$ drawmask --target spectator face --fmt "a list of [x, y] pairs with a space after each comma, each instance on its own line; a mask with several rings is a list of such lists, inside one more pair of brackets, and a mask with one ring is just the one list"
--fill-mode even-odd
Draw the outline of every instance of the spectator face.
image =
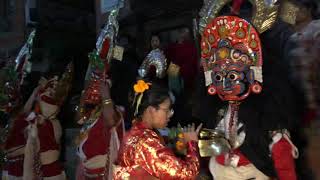
[[151, 47], [152, 49], [156, 49], [160, 47], [160, 40], [158, 36], [152, 36], [151, 41]]

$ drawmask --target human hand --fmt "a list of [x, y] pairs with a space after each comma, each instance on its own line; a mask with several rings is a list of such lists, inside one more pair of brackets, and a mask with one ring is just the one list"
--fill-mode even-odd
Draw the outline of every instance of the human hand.
[[47, 78], [41, 77], [38, 83], [38, 87], [39, 87], [43, 88], [46, 84], [48, 80], [46, 79]]
[[193, 141], [198, 141], [198, 135], [200, 131], [200, 130], [202, 127], [202, 122], [195, 130], [195, 124], [193, 123], [192, 125], [188, 125], [188, 126], [183, 128], [183, 130], [184, 138], [186, 142]]
[[106, 81], [101, 81], [100, 86], [100, 90], [102, 99], [110, 99], [110, 86], [108, 82]]

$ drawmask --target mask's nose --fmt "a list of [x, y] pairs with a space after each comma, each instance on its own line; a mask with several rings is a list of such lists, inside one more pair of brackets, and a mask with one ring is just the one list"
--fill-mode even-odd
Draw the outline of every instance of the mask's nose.
[[232, 86], [231, 79], [229, 78], [223, 78], [223, 90], [228, 91], [232, 90]]

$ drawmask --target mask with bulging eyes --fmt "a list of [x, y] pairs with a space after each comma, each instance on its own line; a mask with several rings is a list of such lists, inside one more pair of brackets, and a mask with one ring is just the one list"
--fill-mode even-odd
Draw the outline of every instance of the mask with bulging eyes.
[[212, 81], [212, 85], [215, 86], [216, 92], [221, 99], [229, 101], [241, 100], [245, 98], [250, 94], [251, 90], [251, 86], [254, 85], [254, 73], [247, 64], [241, 61], [237, 62], [233, 62], [233, 60], [228, 59], [224, 59], [216, 62], [213, 66], [211, 74]]
[[211, 96], [216, 94], [224, 101], [241, 101], [248, 97], [252, 93], [259, 94], [262, 90], [262, 53], [261, 44], [258, 33], [248, 22], [243, 19], [233, 16], [222, 16], [213, 20], [206, 28], [203, 33], [201, 44], [202, 53], [201, 51], [202, 64], [205, 72], [206, 84], [208, 87], [208, 92]]

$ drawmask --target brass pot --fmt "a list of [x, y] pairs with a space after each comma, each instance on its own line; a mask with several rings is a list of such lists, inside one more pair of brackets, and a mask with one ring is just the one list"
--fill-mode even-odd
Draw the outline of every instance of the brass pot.
[[200, 152], [200, 156], [202, 157], [206, 157], [217, 156], [222, 154], [227, 153], [231, 150], [231, 147], [228, 141], [224, 136], [224, 133], [221, 131], [214, 129], [205, 129], [205, 128], [200, 131], [200, 135], [198, 143], [198, 145]]

